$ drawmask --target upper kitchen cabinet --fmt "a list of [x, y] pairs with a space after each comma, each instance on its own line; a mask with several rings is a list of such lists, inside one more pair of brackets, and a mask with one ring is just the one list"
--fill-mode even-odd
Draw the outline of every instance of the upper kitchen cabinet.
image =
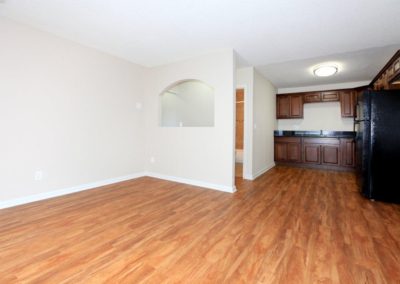
[[291, 94], [289, 95], [278, 95], [277, 98], [277, 118], [280, 119], [301, 118], [303, 118], [303, 96], [300, 94]]
[[400, 89], [400, 50], [396, 52], [396, 53], [383, 68], [372, 81], [370, 85], [372, 89], [377, 90], [381, 90]]
[[341, 113], [342, 118], [343, 117], [354, 117], [355, 115], [356, 96], [356, 92], [353, 90], [345, 90], [340, 92]]
[[302, 95], [290, 95], [290, 114], [291, 118], [303, 118], [303, 99]]
[[276, 107], [277, 113], [276, 111], [277, 118], [289, 118], [290, 114], [290, 99], [289, 95], [279, 95], [276, 100], [277, 108]]
[[339, 102], [340, 102], [341, 112], [341, 116], [346, 118], [355, 116], [356, 94], [356, 89], [345, 89], [343, 90], [317, 91], [304, 93], [287, 94], [283, 94], [277, 95], [277, 118], [282, 119], [303, 118], [303, 105], [309, 103]]
[[339, 101], [340, 100], [339, 91], [323, 91], [325, 92], [321, 92], [321, 100], [322, 102], [326, 102]]
[[304, 103], [326, 102], [339, 101], [339, 92], [337, 91], [324, 91], [320, 92], [310, 92], [303, 95], [304, 97]]
[[304, 103], [310, 103], [321, 102], [321, 96], [320, 92], [311, 92], [313, 93], [308, 93], [304, 94]]

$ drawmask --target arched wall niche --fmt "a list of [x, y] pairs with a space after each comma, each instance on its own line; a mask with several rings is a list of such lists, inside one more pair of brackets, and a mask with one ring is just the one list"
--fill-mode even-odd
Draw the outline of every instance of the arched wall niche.
[[173, 83], [161, 92], [159, 101], [160, 103], [160, 127], [214, 127], [214, 111], [215, 107], [214, 96], [214, 89], [210, 86], [202, 81], [194, 79], [186, 79]]

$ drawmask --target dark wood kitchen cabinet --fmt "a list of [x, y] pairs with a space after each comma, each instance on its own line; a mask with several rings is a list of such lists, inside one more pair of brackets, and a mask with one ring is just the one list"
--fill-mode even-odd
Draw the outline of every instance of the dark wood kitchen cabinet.
[[322, 165], [326, 165], [339, 166], [340, 162], [340, 146], [331, 144], [332, 145], [321, 145], [321, 149], [322, 159], [321, 163]]
[[355, 167], [355, 140], [351, 138], [342, 138], [340, 139], [341, 157], [341, 166], [348, 167]]
[[274, 149], [274, 153], [275, 161], [286, 162], [301, 162], [301, 138], [295, 137], [275, 137]]
[[313, 103], [336, 102], [340, 102], [341, 116], [346, 118], [356, 116], [355, 109], [357, 101], [357, 89], [344, 89], [340, 90], [318, 91], [311, 92], [288, 94], [283, 94], [277, 95], [276, 102], [276, 115], [277, 119], [284, 119], [303, 118], [303, 114], [304, 104]]
[[276, 105], [277, 103], [277, 118], [280, 119], [285, 118], [283, 119], [292, 118], [302, 118], [303, 116], [303, 96], [298, 94], [294, 94], [292, 95], [278, 95]]
[[290, 114], [291, 118], [303, 118], [303, 96], [301, 95], [291, 95], [290, 98]]
[[303, 162], [309, 164], [320, 164], [321, 159], [320, 158], [320, 146], [319, 144], [309, 143], [304, 143], [303, 150], [304, 155], [304, 159]]
[[341, 112], [341, 116], [344, 117], [354, 117], [355, 115], [356, 96], [356, 92], [352, 90], [347, 90], [349, 91], [341, 91], [340, 94]]
[[355, 170], [355, 143], [353, 138], [334, 138], [320, 137], [316, 138], [289, 136], [276, 136], [274, 139], [274, 153], [275, 161], [279, 164], [293, 165], [306, 167], [319, 168], [338, 170]]
[[370, 87], [374, 90], [383, 90], [400, 89], [400, 50], [398, 50], [371, 82]]
[[340, 166], [340, 143], [338, 138], [304, 138], [303, 145], [304, 163], [313, 164], [317, 164], [332, 166]]
[[339, 101], [340, 99], [339, 91], [323, 91], [325, 92], [321, 92], [321, 100], [322, 102], [326, 102]]
[[304, 103], [308, 103], [325, 102], [329, 102], [338, 101], [340, 100], [339, 91], [324, 91], [320, 92], [311, 92], [303, 94]]
[[308, 93], [304, 94], [304, 103], [308, 103], [321, 102], [321, 96], [320, 92], [311, 92], [313, 93]]
[[277, 114], [277, 118], [289, 118], [290, 114], [290, 99], [289, 95], [280, 95], [276, 98], [277, 109], [276, 109], [277, 111], [276, 116]]

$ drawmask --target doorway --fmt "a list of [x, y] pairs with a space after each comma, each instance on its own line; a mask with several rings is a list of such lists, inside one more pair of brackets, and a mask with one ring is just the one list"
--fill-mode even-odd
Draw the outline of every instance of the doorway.
[[243, 178], [244, 148], [244, 117], [245, 97], [245, 93], [244, 89], [240, 88], [241, 89], [236, 89], [236, 126], [235, 149], [235, 178]]

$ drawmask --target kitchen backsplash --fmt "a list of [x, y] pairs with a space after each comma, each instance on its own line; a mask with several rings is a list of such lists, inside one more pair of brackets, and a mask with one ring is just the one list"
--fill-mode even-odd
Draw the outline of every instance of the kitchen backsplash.
[[340, 102], [332, 102], [328, 103], [318, 103], [304, 104], [304, 119], [279, 119], [277, 123], [278, 130], [320, 130], [343, 131], [353, 131], [353, 118], [341, 118]]

